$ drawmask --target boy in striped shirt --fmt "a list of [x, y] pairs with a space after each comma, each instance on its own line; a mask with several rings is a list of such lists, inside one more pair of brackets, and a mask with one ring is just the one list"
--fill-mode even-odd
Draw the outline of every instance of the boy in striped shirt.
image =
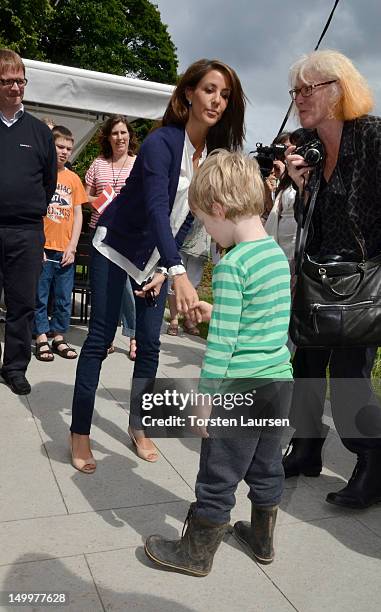
[[[256, 161], [241, 154], [219, 150], [212, 153], [195, 174], [189, 190], [189, 202], [193, 214], [202, 221], [211, 237], [223, 247], [233, 247], [213, 269], [213, 287], [214, 306], [202, 301], [197, 304], [192, 317], [198, 321], [210, 321], [206, 352], [203, 363], [199, 390], [205, 393], [235, 386], [244, 391], [250, 385], [257, 417], [259, 409], [287, 417], [292, 388], [292, 372], [287, 344], [290, 309], [290, 274], [287, 259], [272, 237], [267, 236], [260, 219], [264, 201], [263, 182]], [[251, 429], [248, 437], [242, 437], [242, 429], [237, 428], [236, 437], [219, 437], [219, 431], [205, 430], [201, 448], [200, 467], [196, 484], [196, 500], [188, 514], [188, 529], [179, 542], [166, 541], [159, 536], [149, 536], [145, 546], [146, 554], [157, 563], [192, 575], [205, 576], [211, 569], [214, 555], [229, 524], [231, 510], [235, 503], [235, 491], [240, 481], [244, 479], [250, 489], [248, 496], [252, 505], [251, 523], [237, 522], [232, 531], [258, 562], [271, 563], [274, 557], [273, 537], [278, 505], [282, 496], [284, 478], [280, 441], [282, 430], [279, 426], [271, 431], [260, 428]], [[242, 414], [237, 400], [235, 408]]]

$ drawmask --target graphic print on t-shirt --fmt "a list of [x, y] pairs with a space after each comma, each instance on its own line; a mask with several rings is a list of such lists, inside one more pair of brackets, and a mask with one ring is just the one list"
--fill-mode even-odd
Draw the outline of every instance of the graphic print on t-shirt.
[[87, 201], [87, 196], [79, 176], [67, 169], [58, 172], [57, 184], [55, 193], [48, 207], [47, 214], [44, 220], [44, 229], [46, 241], [45, 248], [64, 252], [71, 240], [74, 220], [74, 209]]
[[59, 224], [70, 219], [72, 206], [72, 189], [70, 186], [57, 182], [56, 190], [47, 209], [47, 218], [54, 222]]

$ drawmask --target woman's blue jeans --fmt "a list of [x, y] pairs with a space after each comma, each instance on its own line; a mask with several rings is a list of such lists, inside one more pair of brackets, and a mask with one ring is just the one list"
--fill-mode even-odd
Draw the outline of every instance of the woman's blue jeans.
[[135, 297], [132, 288], [131, 282], [129, 277], [127, 277], [122, 297], [121, 312], [120, 316], [122, 323], [122, 335], [131, 338], [135, 338], [136, 319], [135, 308]]
[[[135, 338], [136, 319], [135, 306], [135, 297], [132, 289], [131, 282], [130, 278], [127, 276], [125, 285], [122, 297], [120, 317], [122, 325], [122, 335], [131, 338]], [[94, 236], [95, 232], [92, 228], [90, 232], [90, 236], [91, 242]]]
[[[91, 310], [88, 335], [82, 348], [78, 362], [73, 400], [71, 432], [89, 435], [102, 362], [107, 357], [107, 350], [114, 338], [119, 320], [122, 298], [127, 276], [126, 272], [102, 255], [93, 246], [90, 272], [91, 292]], [[130, 408], [130, 424], [133, 429], [143, 429], [141, 418], [141, 394], [153, 386], [158, 366], [160, 346], [160, 331], [163, 318], [167, 291], [165, 282], [157, 299], [157, 307], [150, 307], [143, 298], [135, 297], [136, 319], [136, 330], [135, 335], [138, 348], [133, 375]], [[134, 280], [130, 278], [133, 291], [138, 287]]]

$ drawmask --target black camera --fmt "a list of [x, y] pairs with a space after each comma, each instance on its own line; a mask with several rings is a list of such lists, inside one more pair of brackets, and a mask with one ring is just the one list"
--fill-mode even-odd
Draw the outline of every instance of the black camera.
[[316, 133], [312, 130], [300, 128], [290, 134], [290, 142], [297, 147], [292, 154], [299, 154], [304, 158], [306, 166], [313, 167], [318, 165], [324, 158], [325, 151], [322, 142], [316, 137]]
[[284, 161], [284, 153], [288, 147], [283, 144], [273, 144], [269, 146], [264, 145], [261, 143], [256, 143], [256, 150], [251, 152], [257, 160], [263, 178], [267, 178], [270, 174], [273, 168], [273, 162], [276, 160]]
[[[312, 167], [318, 165], [324, 158], [324, 149], [323, 145], [312, 130], [307, 130], [302, 128], [294, 131], [290, 136], [290, 142], [298, 147], [292, 153], [301, 155], [304, 158], [306, 166]], [[267, 146], [260, 143], [256, 143], [256, 150], [251, 152], [257, 160], [263, 178], [267, 178], [270, 174], [273, 168], [273, 164], [275, 160], [284, 161], [284, 154], [288, 146], [283, 144], [272, 144]]]
[[306, 166], [313, 167], [318, 165], [322, 160], [324, 156], [324, 149], [322, 144], [320, 140], [316, 139], [311, 141], [296, 148], [293, 153], [301, 155], [304, 159]]

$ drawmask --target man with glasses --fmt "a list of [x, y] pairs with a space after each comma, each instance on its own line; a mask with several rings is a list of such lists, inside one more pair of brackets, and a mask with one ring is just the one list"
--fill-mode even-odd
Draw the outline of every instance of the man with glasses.
[[41, 271], [43, 256], [44, 237], [42, 220], [56, 187], [57, 169], [55, 147], [50, 128], [25, 111], [22, 102], [27, 81], [23, 62], [18, 54], [8, 49], [0, 49], [0, 293], [3, 288], [7, 308], [4, 353], [1, 376], [13, 392], [20, 395], [28, 394], [31, 388], [25, 374], [31, 355], [31, 344], [37, 282]]

